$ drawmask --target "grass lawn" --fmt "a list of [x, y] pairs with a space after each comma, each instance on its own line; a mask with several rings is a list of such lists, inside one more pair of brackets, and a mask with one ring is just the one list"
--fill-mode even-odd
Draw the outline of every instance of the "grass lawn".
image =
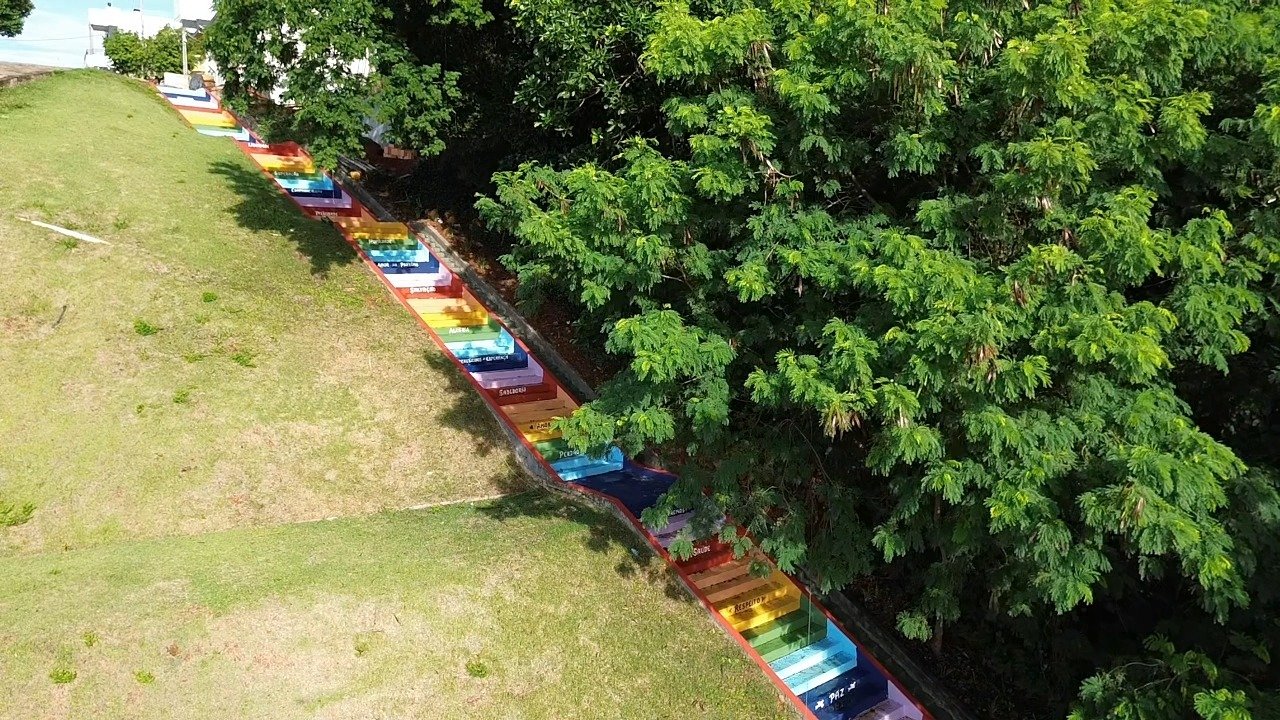
[[[148, 88], [105, 74], [70, 73], [0, 93], [0, 349], [0, 500], [37, 506], [31, 521], [2, 535], [0, 553], [84, 547], [106, 541], [347, 515], [509, 491], [517, 473], [488, 412], [403, 309], [390, 298], [331, 227], [304, 218], [266, 182], [229, 140], [203, 137], [185, 126]], [[100, 237], [111, 245], [79, 244], [17, 218], [42, 220]]]
[[[228, 140], [206, 138], [187, 128], [146, 88], [104, 73], [74, 72], [0, 92], [0, 471], [0, 719], [17, 718], [759, 718], [795, 717], [762, 674], [676, 586], [674, 576], [612, 518], [525, 488], [492, 418], [456, 372], [328, 227], [301, 218]], [[97, 236], [110, 245], [73, 242], [19, 218], [47, 221]], [[506, 499], [407, 512], [404, 507], [515, 492]], [[7, 508], [31, 503], [35, 511], [27, 521], [6, 528]]]
[[[631, 555], [638, 542], [606, 516], [533, 493], [500, 501], [350, 519], [230, 531], [174, 541], [142, 540], [69, 552], [0, 560], [0, 577], [8, 586], [0, 605], [0, 716], [16, 718], [459, 718], [759, 718], [787, 716], [778, 697], [755, 666], [710, 627], [701, 608], [686, 600], [660, 562], [647, 553]], [[59, 685], [50, 679], [56, 671], [75, 672], [74, 681]]]

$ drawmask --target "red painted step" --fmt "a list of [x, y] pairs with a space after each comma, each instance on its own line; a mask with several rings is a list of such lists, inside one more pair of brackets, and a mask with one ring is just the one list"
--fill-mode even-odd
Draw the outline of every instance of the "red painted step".
[[498, 405], [507, 406], [525, 403], [545, 401], [555, 399], [560, 391], [558, 385], [553, 381], [548, 379], [541, 383], [533, 385], [519, 385], [495, 388], [485, 390]]

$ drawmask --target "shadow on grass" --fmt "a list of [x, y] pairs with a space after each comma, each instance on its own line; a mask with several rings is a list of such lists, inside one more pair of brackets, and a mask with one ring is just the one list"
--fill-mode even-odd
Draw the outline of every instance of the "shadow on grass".
[[[535, 486], [512, 455], [502, 475], [493, 480], [500, 492], [514, 496], [480, 506], [483, 513], [500, 520], [524, 517], [561, 519], [580, 524], [589, 530], [582, 547], [590, 552], [611, 552], [621, 547], [623, 559], [614, 568], [623, 577], [643, 576], [650, 583], [661, 585], [667, 597], [692, 603], [674, 571], [644, 542], [612, 514], [540, 488], [529, 491]], [[312, 274], [323, 276], [332, 268], [360, 261], [358, 256], [333, 227], [303, 215], [261, 172], [221, 160], [210, 165], [209, 173], [222, 176], [242, 198], [234, 209], [238, 224], [248, 230], [274, 232], [285, 236], [296, 245], [298, 252], [310, 260]], [[422, 353], [422, 360], [446, 378], [448, 405], [438, 414], [438, 422], [468, 436], [474, 443], [468, 450], [481, 457], [512, 450], [507, 437], [469, 380], [440, 352], [429, 350]]]
[[481, 512], [500, 521], [518, 518], [551, 518], [580, 524], [588, 530], [582, 542], [583, 550], [606, 554], [622, 548], [624, 557], [613, 569], [624, 578], [641, 578], [651, 584], [661, 587], [668, 598], [686, 602], [693, 602], [675, 571], [642, 540], [611, 513], [590, 506], [584, 502], [539, 488], [534, 491], [481, 506]]
[[358, 261], [357, 254], [335, 229], [327, 223], [315, 220], [301, 213], [293, 203], [279, 191], [262, 172], [227, 161], [216, 161], [209, 166], [210, 174], [221, 176], [241, 198], [234, 210], [238, 224], [245, 229], [278, 233], [294, 243], [298, 252], [309, 259], [312, 275], [324, 276], [333, 267], [347, 265]]

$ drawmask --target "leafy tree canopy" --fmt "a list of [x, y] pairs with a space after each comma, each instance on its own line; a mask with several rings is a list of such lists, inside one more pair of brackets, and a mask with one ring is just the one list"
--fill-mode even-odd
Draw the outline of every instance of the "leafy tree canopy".
[[0, 36], [13, 37], [21, 33], [27, 16], [33, 11], [34, 6], [31, 0], [0, 0]]
[[[124, 74], [151, 79], [158, 78], [166, 72], [182, 72], [182, 31], [172, 27], [165, 27], [152, 37], [144, 38], [133, 32], [115, 32], [103, 41], [104, 52], [111, 61], [113, 69]], [[188, 63], [191, 68], [203, 62], [204, 52], [203, 34], [196, 34], [188, 37]]]

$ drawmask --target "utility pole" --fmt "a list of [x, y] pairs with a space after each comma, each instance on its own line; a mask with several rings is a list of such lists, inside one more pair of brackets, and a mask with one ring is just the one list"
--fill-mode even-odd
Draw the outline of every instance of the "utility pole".
[[182, 58], [182, 67], [184, 76], [190, 77], [190, 74], [188, 62], [188, 42], [187, 40], [188, 28], [184, 25], [180, 27], [181, 36]]

